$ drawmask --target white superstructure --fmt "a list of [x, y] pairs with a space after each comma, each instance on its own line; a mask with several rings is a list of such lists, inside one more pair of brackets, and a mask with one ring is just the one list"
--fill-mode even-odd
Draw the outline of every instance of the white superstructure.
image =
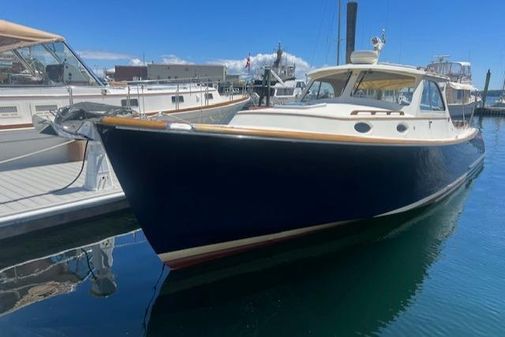
[[235, 127], [332, 134], [351, 137], [389, 139], [396, 141], [403, 139], [410, 141], [440, 140], [447, 141], [468, 137], [476, 129], [457, 127], [452, 123], [444, 93], [448, 78], [418, 68], [388, 64], [348, 64], [320, 69], [309, 74], [311, 80], [300, 101], [295, 104], [274, 107], [269, 109], [242, 111], [235, 115], [230, 125]]

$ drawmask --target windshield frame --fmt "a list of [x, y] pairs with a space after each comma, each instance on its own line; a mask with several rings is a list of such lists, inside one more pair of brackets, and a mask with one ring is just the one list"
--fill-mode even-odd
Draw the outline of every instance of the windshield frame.
[[89, 84], [84, 85], [73, 83], [65, 83], [65, 82], [49, 84], [50, 83], [26, 83], [14, 84], [10, 83], [6, 84], [0, 84], [0, 87], [58, 87], [71, 85], [82, 86], [89, 86], [104, 87], [105, 85], [98, 77], [79, 56], [64, 40], [57, 40], [59, 41], [54, 41], [32, 44], [28, 46], [19, 46], [19, 47], [2, 51], [1, 53], [6, 53], [10, 52], [15, 59], [33, 76], [40, 76], [39, 71], [35, 69], [31, 63], [27, 61], [23, 54], [22, 50], [25, 48], [32, 48], [38, 46], [44, 50], [47, 54], [51, 56], [57, 64], [64, 64], [64, 63], [54, 50], [52, 50], [48, 44], [60, 43], [67, 49], [69, 56], [73, 57], [77, 63], [77, 65], [89, 79]]

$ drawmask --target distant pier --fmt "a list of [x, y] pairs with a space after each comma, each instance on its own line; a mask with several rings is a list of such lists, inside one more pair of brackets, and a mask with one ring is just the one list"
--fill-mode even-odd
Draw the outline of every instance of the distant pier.
[[475, 109], [475, 115], [486, 116], [505, 116], [505, 107], [480, 107]]

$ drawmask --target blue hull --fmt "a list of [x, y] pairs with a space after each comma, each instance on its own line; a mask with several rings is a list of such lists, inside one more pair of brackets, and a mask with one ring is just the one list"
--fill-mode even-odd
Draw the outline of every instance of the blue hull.
[[484, 152], [484, 144], [479, 134], [469, 141], [456, 144], [427, 146], [338, 143], [232, 135], [222, 135], [177, 131], [146, 131], [98, 125], [106, 150], [127, 197], [146, 235], [156, 252], [173, 267], [181, 267], [197, 262], [306, 233], [340, 223], [405, 211], [431, 203], [447, 195], [471, 176], [481, 163]]

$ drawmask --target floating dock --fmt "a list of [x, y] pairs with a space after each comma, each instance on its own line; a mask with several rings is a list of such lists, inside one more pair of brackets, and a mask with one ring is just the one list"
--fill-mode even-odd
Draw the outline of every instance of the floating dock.
[[482, 107], [480, 108], [476, 108], [475, 111], [475, 115], [488, 116], [505, 116], [505, 107]]
[[[97, 216], [127, 208], [128, 204], [117, 178], [112, 173], [112, 187], [105, 190], [94, 191], [85, 189], [84, 184], [86, 173], [86, 167], [80, 175], [82, 162], [69, 162], [58, 164], [32, 167], [0, 172], [0, 239], [15, 236], [42, 229]], [[73, 180], [79, 175], [79, 177], [72, 185], [62, 190], [59, 190]]]

